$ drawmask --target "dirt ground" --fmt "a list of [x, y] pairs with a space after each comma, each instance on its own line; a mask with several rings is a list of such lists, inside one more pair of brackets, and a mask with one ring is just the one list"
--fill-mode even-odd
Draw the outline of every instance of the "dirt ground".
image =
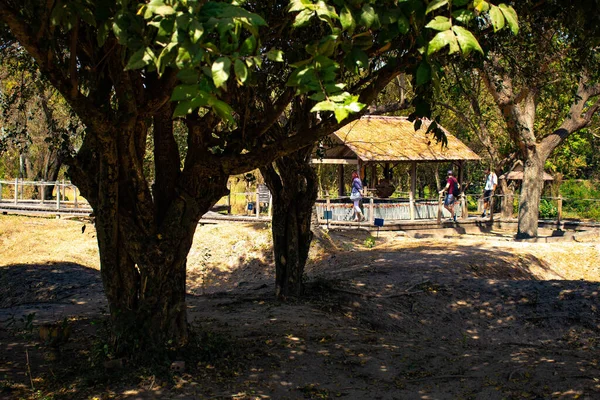
[[[51, 399], [325, 399], [330, 398], [363, 399], [600, 399], [600, 301], [600, 243], [597, 236], [587, 237], [586, 242], [526, 243], [471, 236], [444, 240], [414, 239], [389, 231], [373, 241], [367, 232], [355, 229], [322, 233], [314, 244], [307, 270], [307, 296], [302, 301], [282, 303], [275, 300], [269, 226], [227, 223], [199, 226], [188, 262], [188, 314], [196, 332], [202, 332], [208, 357], [166, 381], [149, 372], [131, 377], [118, 359], [99, 366], [97, 360], [111, 359], [101, 338], [106, 309], [99, 272], [94, 226], [86, 222], [0, 216], [0, 398]], [[38, 334], [50, 323], [63, 323], [72, 330], [68, 341], [50, 347]]]

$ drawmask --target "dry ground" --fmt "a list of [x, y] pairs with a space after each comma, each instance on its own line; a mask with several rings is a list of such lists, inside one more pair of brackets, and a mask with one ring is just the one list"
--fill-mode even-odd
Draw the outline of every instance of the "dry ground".
[[[199, 226], [189, 259], [188, 292], [189, 316], [205, 342], [204, 360], [167, 380], [159, 379], [150, 371], [129, 376], [127, 367], [106, 370], [96, 361], [106, 357], [101, 335], [105, 311], [93, 226], [84, 222], [0, 216], [0, 397], [41, 399], [66, 398], [298, 399], [303, 398], [390, 399], [542, 399], [559, 398], [600, 399], [600, 323], [598, 295], [600, 288], [600, 245], [596, 236], [585, 243], [521, 243], [464, 236], [459, 240], [415, 240], [391, 232], [384, 235], [369, 249], [368, 233], [359, 230], [333, 231], [320, 237], [313, 249], [307, 272], [307, 297], [300, 302], [280, 303], [273, 298], [273, 276], [268, 226], [233, 224]], [[40, 325], [70, 317], [71, 339], [56, 350], [41, 343], [37, 334]]]

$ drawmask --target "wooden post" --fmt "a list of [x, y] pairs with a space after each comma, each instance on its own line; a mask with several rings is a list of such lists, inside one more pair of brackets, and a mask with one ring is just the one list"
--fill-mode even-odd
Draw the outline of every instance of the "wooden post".
[[562, 211], [562, 206], [563, 200], [561, 195], [559, 193], [557, 209], [558, 207], [557, 214], [557, 230], [563, 230], [561, 229]]
[[62, 186], [63, 194], [62, 198], [65, 199], [66, 199], [66, 189], [65, 180], [63, 177], [62, 182]]
[[459, 180], [461, 194], [458, 198], [459, 206], [461, 209], [461, 219], [468, 219], [468, 210], [467, 205], [466, 196], [464, 192], [464, 161], [459, 161], [459, 173], [458, 182]]
[[272, 212], [273, 203], [272, 198], [273, 198], [271, 193], [269, 191], [269, 197], [268, 214], [269, 218], [271, 218], [273, 213]]
[[18, 182], [19, 182], [18, 178], [15, 178], [15, 188], [14, 199], [14, 203], [15, 205], [18, 204]]
[[370, 212], [369, 221], [372, 225], [374, 222], [374, 209], [375, 211], [374, 204], [374, 199], [372, 196], [370, 199]]
[[443, 194], [439, 194], [438, 197], [438, 204], [437, 223], [440, 224], [441, 224], [442, 214], [443, 196]]
[[228, 213], [231, 214], [231, 190], [228, 191], [227, 199]]
[[77, 187], [73, 185], [72, 188], [73, 188], [74, 202], [74, 207], [77, 208], [78, 208], [78, 199]]
[[61, 193], [61, 189], [60, 184], [57, 180], [56, 187], [56, 209], [59, 210], [60, 210]]
[[490, 206], [489, 204], [490, 218], [490, 222], [493, 223], [494, 219], [494, 197], [493, 193], [490, 197], [489, 202]]
[[344, 166], [345, 165], [342, 164], [338, 165], [338, 197], [342, 197], [345, 195], [344, 176]]
[[44, 190], [45, 186], [44, 185], [44, 181], [42, 181], [40, 185], [40, 199], [41, 199], [40, 203], [43, 205], [45, 202], [44, 194], [45, 196]]
[[0, 181], [0, 202], [2, 199], [2, 184]]
[[371, 174], [370, 184], [369, 186], [374, 189], [376, 185], [376, 165], [377, 164], [373, 163], [371, 165], [371, 171], [370, 176]]
[[258, 186], [257, 184], [256, 199], [256, 218], [259, 218], [260, 216], [260, 200]]
[[416, 179], [417, 163], [412, 161], [411, 165], [411, 169], [410, 176], [411, 180], [410, 187], [409, 199], [410, 215], [410, 219], [414, 221], [416, 212], [415, 208], [415, 201], [416, 183]]

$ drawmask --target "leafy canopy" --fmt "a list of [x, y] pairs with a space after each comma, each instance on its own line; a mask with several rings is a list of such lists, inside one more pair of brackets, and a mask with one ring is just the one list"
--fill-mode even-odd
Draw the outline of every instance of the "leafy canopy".
[[342, 75], [354, 75], [357, 80], [392, 60], [379, 57], [379, 66], [369, 61], [378, 56], [398, 56], [411, 49], [397, 48], [399, 40], [410, 35], [422, 58], [415, 72], [417, 85], [426, 85], [439, 79], [438, 55], [447, 47], [449, 56], [456, 53], [466, 56], [473, 52], [484, 53], [474, 33], [474, 28], [491, 26], [495, 31], [508, 27], [514, 34], [518, 32], [517, 15], [511, 6], [504, 4], [495, 5], [483, 0], [403, 0], [317, 0], [295, 0], [276, 2], [294, 16], [293, 25], [299, 32], [317, 20], [329, 30], [305, 47], [303, 56], [288, 54], [282, 49], [265, 47], [261, 40], [261, 31], [268, 24], [259, 13], [253, 12], [257, 7], [253, 2], [240, 0], [225, 2], [189, 0], [153, 0], [146, 2], [119, 0], [114, 3], [82, 0], [61, 3], [53, 10], [52, 23], [71, 30], [79, 17], [87, 24], [96, 27], [98, 45], [103, 46], [111, 29], [118, 41], [130, 50], [126, 69], [145, 69], [163, 74], [169, 68], [177, 68], [180, 82], [170, 98], [177, 103], [173, 116], [184, 116], [200, 109], [210, 109], [225, 120], [233, 122], [233, 109], [221, 99], [229, 84], [251, 85], [255, 74], [264, 68], [263, 63], [285, 63], [290, 72], [287, 85], [295, 89], [297, 95], [306, 94], [315, 102], [312, 111], [333, 112], [338, 122], [366, 106], [359, 101], [359, 96], [348, 91]]

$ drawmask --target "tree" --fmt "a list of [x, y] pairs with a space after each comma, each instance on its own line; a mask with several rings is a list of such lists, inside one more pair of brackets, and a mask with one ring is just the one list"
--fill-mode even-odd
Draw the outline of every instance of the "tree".
[[480, 72], [487, 89], [492, 96], [504, 119], [510, 139], [517, 145], [525, 167], [521, 194], [519, 202], [519, 214], [518, 237], [536, 237], [540, 198], [543, 184], [543, 169], [546, 161], [552, 153], [567, 137], [589, 125], [600, 107], [600, 84], [597, 73], [598, 59], [597, 50], [580, 42], [582, 20], [569, 21], [567, 17], [557, 19], [555, 8], [543, 12], [533, 11], [523, 6], [521, 13], [521, 27], [524, 31], [521, 41], [507, 40], [502, 46], [491, 44], [489, 54]]
[[[246, 172], [307, 147], [354, 119], [398, 73], [412, 70], [422, 95], [414, 117], [428, 113], [425, 84], [437, 76], [435, 57], [445, 45], [451, 52], [481, 50], [473, 34], [462, 26], [460, 16], [450, 23], [450, 13], [478, 16], [482, 2], [455, 1], [451, 10], [447, 0], [378, 1], [319, 1], [314, 3], [307, 0], [243, 2], [153, 0], [149, 3], [113, 0], [57, 2], [7, 0], [0, 2], [0, 18], [10, 31], [2, 36], [7, 43], [14, 39], [33, 57], [41, 71], [65, 99], [87, 128], [79, 151], [66, 159], [70, 176], [94, 209], [101, 262], [101, 274], [111, 314], [116, 350], [142, 346], [164, 347], [165, 343], [184, 344], [188, 338], [185, 297], [186, 259], [199, 218], [225, 193], [228, 175]], [[293, 102], [301, 102], [303, 113], [320, 111], [322, 119], [307, 129], [281, 122], [295, 120]], [[173, 117], [184, 119], [187, 130], [187, 152], [183, 161], [173, 134]], [[152, 192], [144, 171], [146, 144], [151, 133], [154, 146], [154, 185]], [[504, 15], [510, 26], [516, 25], [513, 9], [503, 5]]]
[[[77, 120], [56, 90], [42, 77], [27, 53], [16, 45], [3, 47], [0, 51], [0, 80], [2, 84], [0, 91], [0, 109], [2, 113], [3, 134], [0, 138], [0, 154], [14, 152], [18, 159], [13, 158], [13, 164], [18, 165], [20, 178], [50, 181], [55, 181], [58, 177], [62, 162], [61, 155], [67, 153], [80, 132], [80, 126]], [[41, 195], [50, 200], [53, 187], [47, 185]]]

